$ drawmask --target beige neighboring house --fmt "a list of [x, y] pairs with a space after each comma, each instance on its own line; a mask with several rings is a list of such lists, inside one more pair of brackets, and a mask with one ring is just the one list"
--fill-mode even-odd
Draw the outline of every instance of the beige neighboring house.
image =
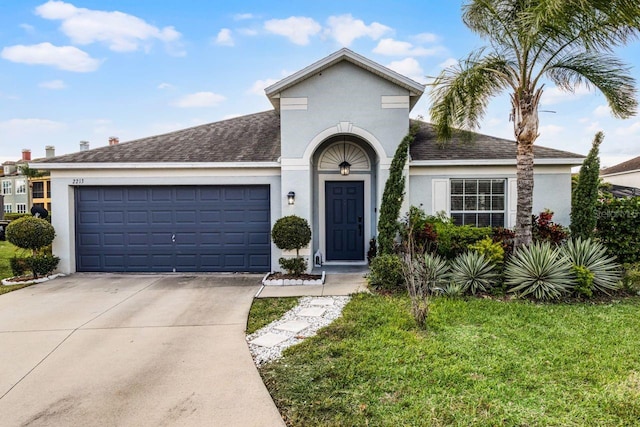
[[600, 171], [600, 175], [603, 181], [614, 185], [628, 187], [640, 188], [640, 155], [630, 160], [602, 170]]

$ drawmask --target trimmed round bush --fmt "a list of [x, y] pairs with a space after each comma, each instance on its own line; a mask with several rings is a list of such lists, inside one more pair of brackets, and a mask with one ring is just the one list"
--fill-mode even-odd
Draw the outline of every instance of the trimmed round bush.
[[395, 292], [404, 289], [404, 279], [401, 259], [397, 255], [385, 254], [373, 258], [370, 265], [370, 272], [367, 278], [370, 285], [376, 289]]
[[35, 253], [38, 250], [51, 244], [55, 236], [55, 231], [52, 225], [46, 220], [30, 216], [26, 216], [13, 221], [6, 227], [6, 239], [11, 243], [19, 248], [31, 250]]
[[271, 237], [275, 245], [279, 248], [285, 250], [294, 250], [299, 251], [299, 249], [306, 246], [311, 241], [311, 230], [307, 221], [304, 219], [295, 215], [290, 215], [278, 219], [274, 225], [271, 233]]

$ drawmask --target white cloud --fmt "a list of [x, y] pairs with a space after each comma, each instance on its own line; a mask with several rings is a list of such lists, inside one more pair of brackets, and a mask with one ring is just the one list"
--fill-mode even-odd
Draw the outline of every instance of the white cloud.
[[38, 86], [40, 86], [38, 87], [54, 90], [59, 90], [64, 89], [67, 87], [63, 80], [52, 80], [50, 81], [41, 82]]
[[443, 50], [441, 47], [430, 48], [418, 47], [408, 42], [398, 41], [391, 38], [385, 38], [380, 40], [377, 46], [373, 50], [374, 53], [391, 56], [428, 56], [437, 54]]
[[4, 48], [0, 54], [1, 57], [10, 61], [19, 63], [45, 65], [53, 66], [63, 70], [78, 72], [89, 72], [94, 71], [100, 66], [100, 61], [91, 57], [85, 52], [73, 46], [55, 46], [50, 43], [47, 42], [34, 45], [17, 45]]
[[6, 136], [10, 136], [12, 137], [37, 134], [45, 134], [62, 130], [67, 126], [63, 123], [47, 119], [31, 118], [26, 119], [12, 119], [0, 122], [0, 129]]
[[411, 40], [419, 44], [434, 43], [438, 42], [441, 38], [435, 34], [431, 33], [421, 33], [410, 37]]
[[572, 92], [566, 91], [554, 86], [544, 89], [543, 94], [541, 100], [541, 105], [551, 105], [574, 100], [585, 95], [593, 94], [593, 92], [584, 86], [579, 86]]
[[242, 28], [235, 31], [238, 32], [238, 33], [246, 36], [254, 36], [258, 35], [258, 30], [250, 28]]
[[443, 69], [445, 69], [456, 65], [460, 62], [457, 59], [453, 58], [449, 58], [444, 61], [438, 64], [439, 67]]
[[376, 22], [366, 25], [361, 19], [354, 19], [351, 14], [346, 14], [337, 16], [330, 16], [327, 21], [328, 28], [324, 30], [326, 35], [336, 40], [341, 46], [349, 47], [354, 40], [363, 37], [368, 37], [373, 40], [377, 40], [384, 35], [393, 31], [390, 27], [381, 24]]
[[564, 131], [564, 127], [559, 126], [555, 125], [545, 125], [539, 127], [539, 131], [540, 135], [544, 135], [546, 137], [555, 136], [563, 132]]
[[265, 95], [264, 89], [280, 80], [276, 79], [273, 79], [269, 78], [268, 79], [260, 80], [255, 81], [251, 88], [247, 90], [247, 93], [263, 96]]
[[253, 19], [254, 17], [254, 15], [250, 13], [238, 13], [240, 14], [235, 14], [233, 18], [236, 21], [246, 20]]
[[218, 33], [215, 39], [215, 44], [223, 46], [234, 46], [234, 39], [233, 39], [231, 30], [227, 28], [222, 28]]
[[134, 51], [142, 47], [149, 48], [152, 41], [157, 40], [167, 43], [177, 42], [182, 35], [171, 26], [160, 28], [149, 24], [138, 17], [117, 11], [110, 12], [76, 7], [72, 4], [61, 1], [51, 0], [35, 8], [35, 14], [45, 19], [62, 21], [61, 30], [66, 35], [76, 44], [85, 45], [97, 42], [101, 42], [107, 45], [111, 50], [119, 52]]
[[264, 28], [269, 32], [286, 37], [295, 44], [302, 45], [307, 45], [309, 42], [309, 37], [318, 34], [322, 28], [316, 21], [311, 18], [305, 17], [297, 17], [293, 16], [286, 19], [275, 19], [269, 20], [264, 23]]
[[408, 58], [398, 61], [393, 61], [387, 65], [388, 68], [414, 80], [418, 82], [424, 82], [426, 79], [424, 72], [422, 68], [416, 59], [412, 58]]
[[640, 135], [640, 120], [636, 120], [636, 121], [631, 124], [631, 125], [624, 127], [620, 127], [616, 128], [615, 133], [616, 135], [623, 136]]
[[593, 112], [593, 114], [597, 117], [610, 117], [612, 114], [611, 110], [609, 106], [605, 104], [606, 105], [601, 105], [596, 108]]
[[29, 24], [24, 23], [19, 25], [25, 32], [29, 34], [33, 34], [35, 31], [35, 27]]
[[162, 90], [164, 89], [168, 89], [173, 87], [174, 86], [170, 84], [165, 82], [161, 82], [157, 87], [157, 88]]
[[226, 99], [224, 96], [211, 92], [198, 92], [196, 93], [190, 94], [183, 97], [176, 101], [173, 105], [177, 107], [183, 108], [206, 107], [214, 107], [218, 105]]

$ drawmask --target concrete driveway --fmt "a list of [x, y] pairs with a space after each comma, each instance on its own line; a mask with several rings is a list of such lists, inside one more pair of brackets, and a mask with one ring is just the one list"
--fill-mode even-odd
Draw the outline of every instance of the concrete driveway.
[[284, 426], [283, 422], [259, 376], [249, 353], [244, 332], [248, 312], [253, 296], [259, 288], [260, 275], [148, 275], [76, 274], [0, 296], [0, 425], [12, 426]]

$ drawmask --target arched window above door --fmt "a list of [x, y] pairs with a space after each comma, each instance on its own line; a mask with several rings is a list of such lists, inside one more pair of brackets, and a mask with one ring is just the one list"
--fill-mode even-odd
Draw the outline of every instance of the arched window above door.
[[347, 141], [339, 141], [331, 145], [324, 150], [319, 158], [318, 169], [322, 171], [334, 171], [339, 172], [340, 168], [340, 164], [346, 161], [350, 164], [351, 171], [369, 171], [371, 168], [369, 157], [363, 149], [355, 143]]

